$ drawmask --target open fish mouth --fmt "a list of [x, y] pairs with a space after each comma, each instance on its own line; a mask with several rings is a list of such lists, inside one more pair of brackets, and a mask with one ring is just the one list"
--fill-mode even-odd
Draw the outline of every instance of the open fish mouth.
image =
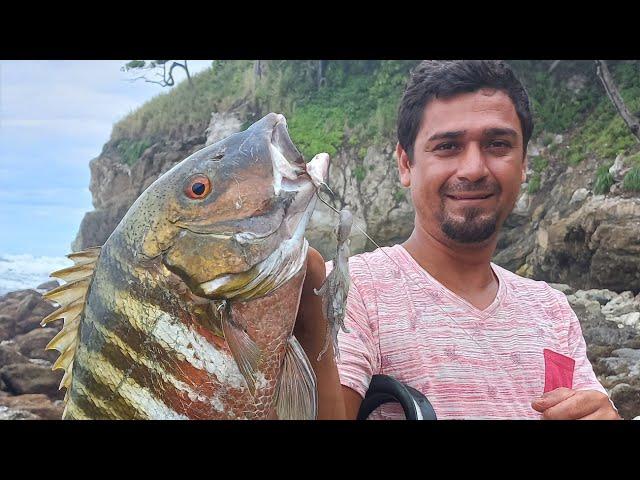
[[[295, 200], [290, 206], [283, 221], [287, 229], [287, 239], [264, 260], [244, 272], [223, 275], [199, 285], [201, 292], [208, 297], [220, 297], [231, 298], [241, 296], [245, 299], [265, 295], [285, 283], [297, 273], [305, 262], [308, 244], [304, 237], [307, 225], [314, 211], [316, 200], [315, 193], [319, 185], [327, 179], [329, 164], [329, 155], [325, 153], [317, 154], [308, 164], [303, 164], [304, 172], [297, 175], [295, 180], [281, 177], [291, 181], [290, 185], [295, 184], [297, 193]], [[269, 235], [257, 235], [251, 232], [242, 232], [233, 236], [240, 244], [263, 240]], [[274, 169], [279, 167], [274, 159]]]

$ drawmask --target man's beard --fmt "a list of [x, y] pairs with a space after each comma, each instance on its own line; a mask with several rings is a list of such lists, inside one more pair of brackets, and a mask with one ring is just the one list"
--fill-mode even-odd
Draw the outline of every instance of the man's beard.
[[460, 243], [477, 243], [482, 242], [490, 238], [497, 231], [498, 218], [497, 211], [490, 215], [481, 215], [486, 212], [481, 208], [465, 208], [462, 219], [450, 217], [446, 212], [442, 215], [440, 223], [443, 233], [450, 239]]
[[452, 185], [444, 185], [440, 190], [441, 200], [439, 219], [442, 231], [448, 238], [457, 242], [467, 244], [483, 242], [488, 239], [497, 231], [498, 225], [499, 211], [489, 212], [485, 209], [477, 207], [469, 207], [462, 209], [462, 217], [453, 217], [447, 211], [445, 205], [445, 198], [449, 195], [455, 195], [461, 192], [489, 192], [495, 195], [500, 195], [502, 190], [499, 184], [486, 181], [478, 182], [462, 182]]

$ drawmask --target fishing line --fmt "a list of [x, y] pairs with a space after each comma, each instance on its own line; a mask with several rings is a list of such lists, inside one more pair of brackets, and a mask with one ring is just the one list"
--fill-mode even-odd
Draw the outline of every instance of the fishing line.
[[[529, 396], [529, 392], [526, 391], [507, 370], [500, 365], [490, 348], [485, 345], [482, 345], [450, 315], [446, 312], [442, 306], [434, 299], [434, 302], [448, 319], [457, 327], [464, 332], [467, 337], [472, 340], [481, 351], [487, 351], [501, 371], [507, 375], [513, 382], [513, 383], [520, 391], [525, 393], [525, 396]], [[380, 245], [376, 242], [362, 229], [354, 222], [353, 225], [368, 239], [386, 256], [394, 263], [401, 273], [402, 269], [400, 266], [392, 257], [388, 255]], [[320, 195], [320, 191], [319, 187], [316, 191], [316, 195], [318, 199], [336, 213], [340, 213], [341, 212], [324, 200]], [[320, 185], [325, 187], [331, 194], [334, 198], [335, 194], [324, 181]], [[425, 289], [421, 287], [421, 288], [433, 298], [433, 296]]]

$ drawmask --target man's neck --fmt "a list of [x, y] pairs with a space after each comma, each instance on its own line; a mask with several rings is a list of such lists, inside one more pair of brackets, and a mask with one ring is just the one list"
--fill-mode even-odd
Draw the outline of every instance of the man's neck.
[[498, 281], [491, 268], [490, 261], [497, 244], [497, 239], [493, 238], [481, 245], [456, 245], [452, 243], [446, 243], [423, 231], [416, 227], [407, 241], [403, 243], [404, 247], [420, 266], [445, 287], [481, 309], [485, 308], [493, 302], [498, 289]]

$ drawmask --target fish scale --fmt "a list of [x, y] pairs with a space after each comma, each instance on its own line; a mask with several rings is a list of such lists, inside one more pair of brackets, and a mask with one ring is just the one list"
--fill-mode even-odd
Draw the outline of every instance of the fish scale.
[[55, 367], [66, 369], [63, 384], [67, 389], [64, 419], [313, 419], [318, 407], [315, 375], [293, 332], [306, 269], [307, 242], [303, 235], [315, 205], [317, 188], [327, 179], [329, 155], [320, 153], [307, 165], [289, 137], [284, 116], [271, 113], [241, 132], [192, 154], [152, 183], [132, 205], [103, 247], [69, 255], [76, 265], [53, 274], [70, 283], [47, 294], [62, 306], [42, 323], [65, 317], [63, 332], [47, 346], [62, 352]]

